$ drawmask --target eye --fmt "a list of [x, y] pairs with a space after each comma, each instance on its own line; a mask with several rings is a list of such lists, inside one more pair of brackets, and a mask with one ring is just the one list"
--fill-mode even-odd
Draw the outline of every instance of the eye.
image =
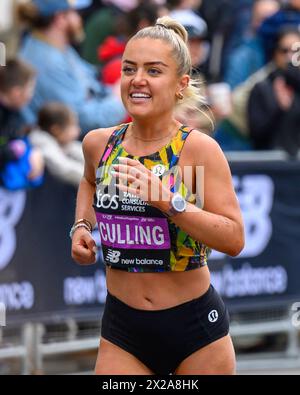
[[132, 67], [128, 66], [124, 66], [122, 69], [123, 73], [127, 75], [133, 74], [135, 71], [136, 70]]
[[161, 71], [155, 68], [150, 68], [148, 71], [149, 74], [152, 75], [157, 75], [161, 74]]

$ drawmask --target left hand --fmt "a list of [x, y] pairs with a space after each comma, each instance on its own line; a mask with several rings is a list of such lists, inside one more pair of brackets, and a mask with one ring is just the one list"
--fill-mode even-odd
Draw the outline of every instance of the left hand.
[[43, 175], [45, 166], [45, 162], [43, 156], [41, 152], [38, 148], [33, 148], [30, 154], [29, 159], [30, 164], [31, 168], [29, 175], [28, 173], [28, 178], [29, 180], [33, 180]]
[[169, 202], [171, 198], [172, 192], [163, 185], [159, 177], [155, 175], [137, 160], [121, 157], [119, 157], [119, 164], [112, 165], [114, 170], [111, 174], [119, 179], [118, 183], [116, 185], [121, 191], [130, 193], [133, 195], [137, 196], [144, 201], [163, 211], [168, 210]]

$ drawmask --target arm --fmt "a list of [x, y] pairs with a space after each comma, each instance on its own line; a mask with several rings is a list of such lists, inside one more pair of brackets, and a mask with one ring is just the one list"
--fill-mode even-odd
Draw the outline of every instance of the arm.
[[68, 156], [68, 157], [73, 159], [80, 163], [84, 164], [84, 159], [82, 149], [82, 144], [81, 142], [76, 140], [77, 141], [73, 141], [64, 146], [63, 150]]
[[[226, 159], [218, 144], [211, 138], [200, 133], [194, 132], [189, 137], [189, 150], [194, 159], [195, 166], [204, 166], [204, 204], [203, 209], [188, 203], [186, 212], [175, 215], [172, 219], [173, 222], [193, 238], [200, 241], [211, 248], [225, 253], [232, 256], [238, 255], [241, 251], [244, 245], [244, 234], [242, 217], [238, 202], [233, 187], [230, 169]], [[199, 161], [199, 148], [203, 154], [203, 159]]]
[[[92, 205], [95, 191], [95, 178], [98, 162], [107, 142], [110, 131], [109, 129], [107, 130], [96, 130], [89, 133], [85, 136], [82, 144], [85, 163], [83, 176], [80, 182], [77, 196], [75, 222], [80, 219], [84, 218], [91, 222], [93, 226], [97, 223]], [[85, 228], [81, 227], [75, 231], [72, 240], [72, 257], [77, 263], [84, 264], [89, 264], [94, 263], [96, 258], [95, 254], [96, 250], [96, 245], [90, 233]]]
[[[46, 166], [51, 174], [65, 182], [78, 186], [83, 174], [83, 161], [80, 160], [80, 157], [78, 160], [69, 156], [52, 136], [45, 132], [37, 130], [30, 133], [29, 138], [33, 146], [38, 147], [41, 151], [46, 162]], [[79, 146], [81, 144], [78, 142]]]
[[97, 139], [96, 133], [99, 133], [99, 131], [95, 131], [88, 133], [84, 139], [82, 145], [83, 152], [85, 161], [84, 166], [84, 171], [83, 176], [80, 182], [77, 197], [75, 219], [75, 221], [81, 218], [85, 218], [91, 222], [93, 226], [96, 224], [95, 214], [92, 206], [93, 204], [93, 198], [95, 191], [95, 180], [96, 164], [93, 160], [92, 154], [93, 150], [92, 145], [96, 143]]

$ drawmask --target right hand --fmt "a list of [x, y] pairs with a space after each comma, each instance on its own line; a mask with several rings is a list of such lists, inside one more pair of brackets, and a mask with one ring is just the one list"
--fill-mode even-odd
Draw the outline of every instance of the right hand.
[[89, 231], [83, 227], [79, 227], [74, 233], [72, 239], [72, 252], [71, 254], [73, 259], [78, 263], [84, 265], [94, 264], [96, 261], [96, 255], [97, 249], [96, 244]]
[[289, 86], [286, 84], [284, 79], [280, 77], [278, 77], [274, 80], [273, 85], [273, 87], [275, 95], [276, 98], [279, 106], [282, 110], [287, 111], [290, 109], [293, 103], [295, 94], [293, 89]]

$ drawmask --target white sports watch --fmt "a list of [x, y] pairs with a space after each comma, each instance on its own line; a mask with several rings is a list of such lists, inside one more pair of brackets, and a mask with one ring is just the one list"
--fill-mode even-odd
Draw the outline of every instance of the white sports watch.
[[179, 193], [175, 193], [172, 198], [170, 202], [170, 206], [169, 210], [164, 214], [168, 217], [170, 217], [178, 213], [181, 213], [185, 211], [186, 209], [187, 204], [185, 199]]

